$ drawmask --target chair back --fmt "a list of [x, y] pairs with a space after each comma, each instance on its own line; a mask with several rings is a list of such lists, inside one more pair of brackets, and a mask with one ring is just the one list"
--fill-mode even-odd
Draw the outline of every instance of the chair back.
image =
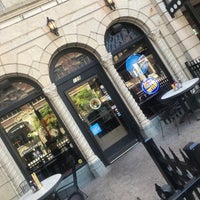
[[196, 105], [197, 103], [197, 107], [200, 107], [200, 89], [197, 89], [194, 94]]
[[72, 182], [66, 184], [59, 188], [55, 191], [56, 198], [60, 200], [68, 199], [74, 192], [79, 192], [78, 181], [77, 182], [76, 166], [75, 160], [73, 156], [71, 155], [67, 155], [67, 162], [69, 167], [71, 168], [72, 172], [72, 178], [73, 178]]

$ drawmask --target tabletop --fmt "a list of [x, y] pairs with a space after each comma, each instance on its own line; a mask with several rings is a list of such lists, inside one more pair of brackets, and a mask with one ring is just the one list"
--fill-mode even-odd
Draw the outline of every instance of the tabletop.
[[161, 100], [165, 100], [170, 98], [174, 98], [179, 96], [189, 91], [196, 85], [200, 82], [200, 79], [198, 78], [193, 78], [195, 79], [188, 80], [182, 83], [182, 87], [176, 90], [172, 89], [165, 93], [161, 98]]
[[34, 192], [31, 190], [30, 190], [22, 196], [19, 200], [41, 200], [50, 194], [60, 181], [62, 177], [62, 175], [60, 174], [57, 174], [53, 175], [47, 178], [41, 182], [42, 186], [41, 189], [36, 192]]

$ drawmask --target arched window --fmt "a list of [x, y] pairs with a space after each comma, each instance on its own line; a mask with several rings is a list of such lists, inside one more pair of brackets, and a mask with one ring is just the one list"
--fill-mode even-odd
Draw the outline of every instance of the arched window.
[[63, 125], [57, 114], [55, 113], [53, 108], [43, 94], [41, 88], [33, 82], [24, 78], [19, 78], [9, 78], [5, 79], [0, 82], [0, 126], [3, 128], [1, 132], [0, 136], [4, 141], [7, 147], [22, 170], [24, 174], [35, 172], [40, 176], [40, 180], [52, 174], [57, 170], [61, 173], [65, 173], [69, 168], [66, 162], [68, 156], [71, 155], [75, 158], [76, 163], [78, 166], [78, 160], [83, 160], [82, 156], [71, 140], [69, 133]]
[[123, 49], [140, 40], [145, 36], [143, 32], [138, 28], [135, 26], [125, 23], [120, 23], [114, 25], [110, 28], [107, 31], [105, 37], [106, 38], [105, 43], [107, 51], [112, 53], [113, 55], [121, 49]]
[[69, 48], [62, 51], [53, 58], [50, 69], [50, 73], [51, 79], [52, 81], [57, 83], [58, 82], [65, 77], [69, 75], [74, 74], [78, 71], [80, 72], [80, 69], [87, 68], [85, 67], [89, 66], [95, 62], [96, 62], [96, 60], [93, 55], [90, 54], [82, 49], [78, 48]]
[[[115, 67], [127, 87], [146, 115], [146, 116], [150, 118], [154, 116], [159, 109], [152, 106], [161, 104], [157, 100], [159, 94], [169, 86], [169, 81], [171, 78], [169, 74], [161, 60], [148, 39], [142, 30], [138, 27], [134, 25], [129, 23], [122, 22], [113, 25], [106, 30], [105, 39], [105, 43], [107, 51], [113, 55], [113, 59]], [[156, 85], [159, 89], [152, 92], [148, 92]]]
[[[105, 164], [109, 164], [119, 156], [120, 156], [122, 152], [138, 141], [136, 139], [139, 132], [138, 126], [126, 107], [124, 103], [110, 81], [98, 60], [93, 54], [84, 49], [74, 47], [58, 51], [58, 54], [53, 57], [50, 70], [51, 81], [55, 83], [58, 91], [63, 101], [81, 130], [93, 150]], [[130, 124], [126, 122], [131, 121]], [[130, 130], [134, 129], [134, 131]]]
[[16, 78], [8, 78], [1, 81], [0, 82], [0, 116], [9, 110], [13, 109], [21, 103], [22, 104], [27, 101], [31, 98], [35, 97], [40, 94], [41, 94], [41, 89], [35, 84], [23, 78], [18, 79]]

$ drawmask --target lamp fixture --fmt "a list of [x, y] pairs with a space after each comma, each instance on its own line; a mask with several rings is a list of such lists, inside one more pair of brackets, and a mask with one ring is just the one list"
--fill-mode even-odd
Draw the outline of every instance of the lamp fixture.
[[175, 12], [179, 10], [184, 4], [187, 0], [171, 0], [169, 3], [167, 0], [163, 0], [167, 10], [172, 18], [176, 17], [174, 16]]
[[54, 20], [47, 17], [47, 25], [52, 33], [53, 33], [57, 36], [59, 36], [58, 29], [56, 25]]
[[116, 10], [115, 3], [113, 0], [105, 0], [106, 5], [112, 10], [114, 10], [112, 11]]

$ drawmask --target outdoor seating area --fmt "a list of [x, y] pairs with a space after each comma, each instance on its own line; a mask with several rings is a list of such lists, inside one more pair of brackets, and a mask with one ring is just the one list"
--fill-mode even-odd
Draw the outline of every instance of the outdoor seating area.
[[161, 132], [164, 139], [165, 133], [164, 135], [164, 130], [168, 124], [174, 124], [175, 129], [177, 130], [177, 134], [180, 135], [179, 127], [179, 123], [184, 113], [184, 112], [181, 106], [178, 101], [174, 101], [176, 102], [170, 102], [160, 114], [159, 114], [158, 118], [161, 129]]
[[[87, 194], [82, 191], [79, 187], [77, 178], [76, 169], [76, 164], [74, 159], [72, 155], [69, 164], [71, 168], [72, 178], [72, 179], [69, 183], [68, 180], [70, 177], [66, 178], [64, 175], [60, 174], [55, 174], [48, 177], [42, 181], [41, 182], [41, 188], [34, 188], [38, 186], [33, 186], [29, 185], [27, 181], [23, 181], [19, 186], [22, 191], [22, 195], [19, 200], [71, 200], [84, 200], [88, 198]], [[60, 186], [61, 182], [63, 184]]]
[[[78, 184], [74, 159], [72, 158], [70, 164], [72, 176], [72, 181], [67, 181], [61, 186], [58, 185], [66, 179], [61, 174], [53, 175], [42, 181], [43, 188], [34, 193], [30, 189], [27, 185], [27, 181], [23, 181], [20, 185], [23, 194], [20, 200], [28, 200], [36, 198], [40, 200], [44, 199], [57, 200], [82, 200], [86, 199], [90, 200], [111, 199], [120, 199], [125, 190], [128, 190], [127, 183], [130, 183], [129, 193], [124, 196], [122, 200], [130, 200], [131, 195], [132, 199], [151, 200], [159, 200], [159, 193], [162, 197], [163, 188], [159, 186], [166, 185], [166, 181], [161, 174], [158, 168], [147, 150], [142, 143], [138, 145], [108, 168], [109, 170], [107, 177], [100, 177], [96, 179], [82, 189], [80, 189]], [[200, 123], [197, 119], [198, 114], [200, 117], [199, 97], [199, 88], [192, 92], [188, 99], [182, 98], [174, 98], [166, 103], [166, 108], [159, 114], [158, 121], [159, 126], [157, 126], [159, 134], [153, 138], [157, 146], [161, 146], [165, 149], [164, 154], [167, 155], [168, 148], [170, 148], [169, 153], [173, 148], [173, 153], [179, 155], [180, 153], [180, 149], [190, 142], [200, 143], [200, 135], [198, 130], [200, 129]], [[51, 182], [50, 186], [45, 185], [53, 176], [57, 176], [55, 181]], [[170, 92], [178, 92], [170, 90], [160, 97], [164, 99]], [[188, 120], [182, 120], [182, 117], [186, 114], [188, 116]], [[190, 92], [193, 87], [192, 85], [186, 92]], [[124, 179], [124, 175], [128, 176], [128, 180]], [[195, 85], [199, 80], [195, 79]], [[173, 195], [170, 192], [169, 197]], [[123, 163], [127, 163], [125, 167]], [[116, 181], [119, 182], [116, 186]], [[186, 106], [187, 110], [183, 108]], [[130, 152], [135, 151], [134, 154]], [[166, 190], [165, 195], [168, 194]], [[118, 184], [121, 186], [118, 188]]]
[[[82, 189], [79, 188], [76, 172], [75, 160], [71, 155], [70, 164], [72, 181], [66, 181], [63, 185], [63, 182], [66, 177], [60, 174], [55, 174], [50, 176], [42, 181], [42, 188], [34, 193], [25, 180], [19, 186], [21, 189], [23, 194], [20, 200], [33, 200], [37, 199], [41, 200], [45, 199], [56, 200], [82, 200], [86, 199], [90, 200], [111, 199], [118, 199], [125, 192], [121, 189], [127, 190], [127, 181], [131, 183], [129, 187], [134, 191], [134, 189], [136, 193], [129, 192], [124, 200], [130, 200], [130, 196], [136, 199], [147, 200], [156, 200], [165, 195], [165, 198], [160, 199], [170, 199], [173, 194], [172, 191], [165, 191], [165, 188], [161, 187], [166, 185], [166, 181], [161, 174], [158, 166], [156, 166], [157, 161], [155, 162], [153, 154], [143, 142], [130, 151], [137, 151], [132, 154], [129, 152], [109, 167], [110, 171], [106, 177], [101, 177], [96, 179], [87, 186]], [[157, 146], [162, 146], [161, 150], [168, 160], [165, 162], [170, 162], [167, 150], [173, 155], [173, 159], [177, 161], [179, 153], [186, 159], [180, 149], [190, 142], [200, 143], [200, 135], [198, 131], [200, 128], [200, 123], [198, 120], [198, 116], [200, 116], [199, 91], [198, 87], [192, 90], [199, 82], [199, 78], [195, 78], [183, 83], [183, 86], [177, 90], [172, 89], [163, 94], [160, 98], [167, 104], [164, 110], [158, 115], [158, 122], [159, 126], [157, 126], [159, 134], [153, 138]], [[125, 172], [130, 177], [126, 181], [123, 177]], [[121, 187], [117, 191], [116, 180], [120, 183]], [[139, 193], [143, 190], [145, 190], [147, 194]], [[184, 115], [189, 120], [183, 120]], [[162, 154], [158, 153], [155, 153], [156, 157]], [[139, 178], [138, 173], [143, 174]], [[143, 183], [145, 183], [146, 188], [143, 187]], [[126, 167], [122, 164], [126, 162]], [[146, 182], [150, 183], [147, 187]], [[153, 152], [156, 149], [154, 145]], [[194, 168], [194, 177], [196, 171]], [[112, 192], [107, 191], [110, 188]], [[184, 182], [188, 183], [188, 179]], [[97, 188], [93, 188], [95, 184]], [[58, 185], [62, 182], [61, 186]]]
[[[119, 199], [128, 200], [132, 199], [135, 200], [139, 199], [144, 200], [159, 200], [161, 199], [158, 195], [155, 188], [155, 184], [162, 186], [167, 184], [166, 182], [149, 154], [145, 149], [143, 144], [140, 143], [125, 155], [115, 162], [111, 167], [106, 177], [102, 177], [97, 179], [93, 181], [87, 186], [83, 189], [88, 195], [90, 200], [115, 199]], [[170, 147], [178, 157], [181, 155], [179, 150], [184, 148], [189, 142], [195, 142], [200, 143], [200, 121], [197, 121], [194, 115], [190, 115], [190, 124], [187, 120], [179, 124], [180, 135], [177, 134], [177, 131], [172, 123], [168, 124], [166, 129], [164, 126], [164, 132], [165, 136], [163, 140], [161, 132], [153, 138], [154, 141], [158, 147], [162, 147], [167, 153], [171, 155], [169, 148]], [[200, 115], [200, 110], [196, 113]], [[158, 129], [160, 132], [160, 128], [158, 125]], [[179, 159], [182, 160], [181, 156]]]

